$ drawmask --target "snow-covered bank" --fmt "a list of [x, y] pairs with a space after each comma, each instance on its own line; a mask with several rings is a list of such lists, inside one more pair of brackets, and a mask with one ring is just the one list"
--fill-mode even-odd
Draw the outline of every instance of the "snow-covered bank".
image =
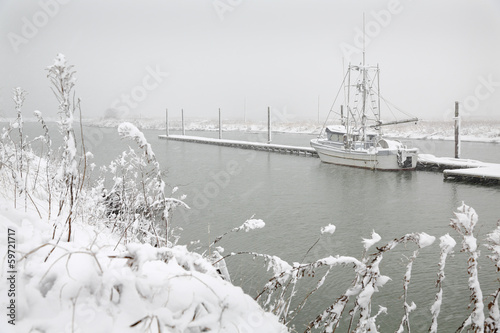
[[[384, 128], [384, 133], [387, 137], [410, 139], [443, 140], [454, 140], [454, 125], [453, 121], [446, 122], [428, 121], [423, 120], [415, 124], [401, 124]], [[500, 122], [491, 121], [463, 120], [461, 130], [461, 137], [462, 141], [468, 141], [500, 143]], [[275, 132], [305, 134], [317, 134], [321, 131], [322, 123], [304, 121], [292, 123], [274, 122], [271, 129]], [[223, 120], [223, 131], [263, 132], [267, 132], [267, 123], [263, 122], [254, 123], [252, 122], [243, 122]], [[188, 119], [184, 121], [186, 131], [218, 131], [218, 121], [213, 120]], [[134, 124], [141, 129], [150, 129], [165, 130], [165, 119], [152, 119], [142, 118], [140, 119], [130, 119], [126, 120]], [[108, 119], [92, 119], [84, 120], [85, 125], [100, 127], [116, 127], [125, 120], [106, 118]], [[170, 130], [181, 130], [181, 120], [170, 120]]]
[[[17, 244], [16, 307], [15, 331], [3, 318], [0, 322], [0, 332], [147, 332], [151, 331], [160, 332], [287, 332], [275, 316], [266, 312], [249, 296], [243, 293], [241, 289], [222, 279], [212, 264], [200, 255], [189, 251], [183, 246], [155, 248], [148, 244], [131, 243], [114, 248], [119, 241], [118, 237], [101, 223], [94, 226], [81, 222], [73, 224], [74, 237], [71, 242], [61, 241], [57, 246], [53, 236], [52, 222], [45, 217], [41, 219], [33, 207], [26, 212], [22, 209], [14, 209], [12, 201], [0, 198], [0, 235], [7, 235], [9, 229], [14, 230]], [[0, 245], [4, 254], [7, 247], [6, 237], [1, 237]], [[7, 295], [7, 284], [0, 283], [0, 295]], [[4, 266], [1, 278], [3, 282], [8, 277]], [[43, 203], [38, 201], [39, 208], [43, 208]]]
[[[166, 126], [165, 119], [157, 118], [126, 119], [120, 119], [103, 118], [99, 119], [85, 119], [83, 123], [89, 126], [104, 127], [117, 127], [121, 122], [126, 121], [130, 122], [142, 129], [150, 129], [165, 130]], [[272, 130], [275, 132], [311, 134], [319, 133], [322, 126], [311, 122], [303, 122], [289, 123], [273, 122]], [[223, 120], [223, 131], [263, 132], [267, 130], [267, 122], [242, 122], [230, 120]], [[189, 118], [185, 120], [185, 130], [190, 131], [218, 131], [218, 121], [202, 119], [191, 119]], [[181, 120], [177, 119], [171, 119], [168, 126], [172, 130], [182, 130], [182, 125]]]

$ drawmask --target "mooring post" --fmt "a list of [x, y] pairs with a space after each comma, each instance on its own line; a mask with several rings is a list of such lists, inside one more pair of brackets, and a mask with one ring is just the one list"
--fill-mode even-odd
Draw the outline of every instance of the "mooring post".
[[317, 123], [320, 124], [320, 95], [318, 95], [317, 116]]
[[457, 100], [455, 103], [455, 153], [455, 158], [459, 160], [461, 153], [461, 149], [460, 130], [460, 126], [461, 124], [459, 112], [459, 103]]
[[169, 134], [169, 123], [168, 112], [168, 108], [166, 108], [166, 135], [168, 138]]
[[182, 131], [182, 135], [185, 135], [184, 117], [184, 112], [182, 108], [181, 110], [181, 121]]
[[219, 107], [219, 139], [222, 139], [222, 126], [221, 115], [221, 111]]
[[272, 139], [271, 134], [271, 114], [270, 107], [268, 107], [268, 143], [271, 143]]

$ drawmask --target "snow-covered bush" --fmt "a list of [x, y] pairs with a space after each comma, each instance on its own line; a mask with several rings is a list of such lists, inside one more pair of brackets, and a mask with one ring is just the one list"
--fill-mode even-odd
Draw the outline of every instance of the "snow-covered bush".
[[[64, 139], [61, 149], [53, 152], [49, 131], [39, 111], [34, 112], [44, 130], [44, 135], [34, 139], [42, 142], [42, 149], [36, 154], [27, 136], [23, 135], [21, 109], [26, 93], [20, 88], [13, 91], [18, 117], [8, 128], [3, 130], [0, 142], [0, 220], [0, 234], [16, 231], [17, 286], [15, 327], [4, 320], [0, 321], [0, 332], [20, 331], [25, 332], [224, 332], [287, 332], [274, 315], [266, 312], [251, 298], [241, 290], [222, 278], [217, 268], [206, 258], [168, 240], [170, 214], [177, 205], [185, 205], [181, 200], [167, 197], [159, 165], [143, 134], [130, 124], [120, 125], [119, 136], [133, 139], [139, 145], [140, 153], [131, 148], [122, 154], [97, 178], [86, 177], [94, 168], [86, 162], [93, 156], [85, 150], [84, 142], [77, 144], [73, 127], [74, 110], [79, 109], [79, 103], [74, 104], [71, 95], [75, 80], [71, 66], [67, 66], [63, 55], [58, 55], [53, 66], [48, 68], [54, 92], [58, 99], [60, 115], [59, 130]], [[113, 177], [113, 187], [106, 197], [101, 197], [106, 177]], [[1, 248], [7, 248], [7, 237], [0, 239]], [[246, 223], [246, 230], [258, 227], [257, 223]], [[109, 202], [109, 194], [117, 194], [116, 201]], [[7, 294], [4, 282], [0, 287], [2, 294]], [[5, 280], [6, 269], [1, 271], [1, 278]], [[19, 198], [24, 198], [24, 204], [16, 203]]]
[[[1, 213], [0, 233], [6, 235], [8, 229], [16, 230], [17, 238], [18, 281], [16, 332], [118, 332], [236, 332], [286, 332], [284, 328], [273, 315], [262, 310], [255, 301], [240, 289], [223, 280], [212, 265], [200, 255], [189, 251], [183, 246], [155, 248], [148, 244], [131, 243], [113, 248], [118, 238], [109, 228], [93, 226], [75, 221], [73, 226], [74, 236], [72, 242], [60, 241], [53, 251], [52, 228], [30, 208], [27, 213], [9, 206], [8, 202], [0, 198]], [[0, 323], [0, 332], [13, 332], [4, 319]], [[0, 290], [6, 296], [6, 283], [1, 283]], [[4, 247], [5, 237], [0, 242]]]
[[[101, 215], [97, 214], [101, 220], [106, 220], [121, 236], [121, 240], [126, 243], [137, 241], [151, 244], [157, 246], [169, 246], [169, 240], [171, 215], [174, 208], [180, 205], [189, 208], [183, 201], [175, 198], [167, 197], [165, 191], [165, 185], [159, 164], [151, 147], [142, 133], [131, 123], [122, 123], [118, 128], [118, 133], [122, 138], [131, 139], [136, 142], [142, 152], [138, 153], [133, 148], [123, 152], [107, 167], [103, 169], [108, 177], [112, 178], [113, 186], [109, 189], [102, 188], [104, 209], [100, 209]], [[164, 228], [164, 232], [160, 232], [160, 228]]]

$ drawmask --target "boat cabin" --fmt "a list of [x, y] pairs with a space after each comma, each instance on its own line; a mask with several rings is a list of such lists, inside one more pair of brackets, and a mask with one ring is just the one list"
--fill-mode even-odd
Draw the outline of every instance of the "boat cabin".
[[367, 149], [371, 147], [376, 146], [378, 139], [378, 134], [371, 132], [366, 134], [366, 142], [363, 141], [363, 137], [359, 134], [355, 133], [351, 134], [350, 139], [349, 141], [347, 136], [347, 132], [344, 126], [330, 126], [326, 128], [326, 135], [328, 140], [332, 143], [341, 143], [347, 146], [350, 140], [350, 149]]

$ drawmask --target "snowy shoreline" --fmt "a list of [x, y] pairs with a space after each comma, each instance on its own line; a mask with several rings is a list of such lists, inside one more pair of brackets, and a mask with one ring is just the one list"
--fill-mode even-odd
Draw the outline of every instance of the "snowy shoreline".
[[[384, 136], [389, 138], [411, 140], [454, 141], [454, 126], [452, 121], [447, 122], [441, 121], [428, 121], [424, 120], [416, 124], [404, 124], [392, 126], [384, 130]], [[500, 121], [485, 121], [476, 120], [472, 121], [463, 121], [461, 129], [461, 142], [500, 143]], [[98, 128], [117, 128], [122, 122], [130, 122], [142, 130], [166, 130], [165, 120], [160, 118], [106, 119], [101, 118], [97, 119], [83, 119], [83, 125]], [[304, 121], [292, 123], [273, 123], [272, 133], [288, 134], [318, 135], [323, 127], [312, 121]], [[267, 133], [267, 122], [242, 122], [225, 120], [223, 124], [223, 132]], [[187, 119], [185, 123], [185, 131], [201, 131], [214, 132], [218, 131], [218, 121], [202, 119]], [[180, 119], [172, 119], [170, 123], [170, 131], [182, 131]], [[24, 122], [37, 122], [36, 118], [26, 117]], [[13, 122], [16, 118], [2, 118], [1, 122]], [[56, 122], [59, 120], [48, 118], [47, 122]]]
[[[427, 140], [454, 141], [454, 127], [453, 122], [435, 121], [427, 121], [423, 120], [416, 124], [407, 124], [397, 125], [385, 130], [385, 136], [392, 138], [418, 140]], [[461, 130], [461, 141], [468, 142], [500, 143], [500, 122], [496, 121], [464, 121]], [[293, 134], [316, 135], [321, 132], [321, 126], [311, 121], [303, 121], [305, 122], [287, 123], [273, 123], [273, 133]], [[251, 132], [260, 133], [267, 132], [267, 123], [263, 122], [248, 122], [224, 121], [223, 126], [223, 132]], [[213, 120], [205, 120], [196, 119], [185, 121], [185, 131], [218, 131], [218, 122]], [[164, 119], [157, 119], [130, 119], [126, 120], [134, 124], [140, 129], [155, 130], [166, 130]], [[99, 127], [103, 128], [116, 127], [125, 120], [115, 119], [86, 119], [83, 123], [88, 126]], [[182, 128], [180, 120], [170, 120], [170, 130], [179, 132]]]

